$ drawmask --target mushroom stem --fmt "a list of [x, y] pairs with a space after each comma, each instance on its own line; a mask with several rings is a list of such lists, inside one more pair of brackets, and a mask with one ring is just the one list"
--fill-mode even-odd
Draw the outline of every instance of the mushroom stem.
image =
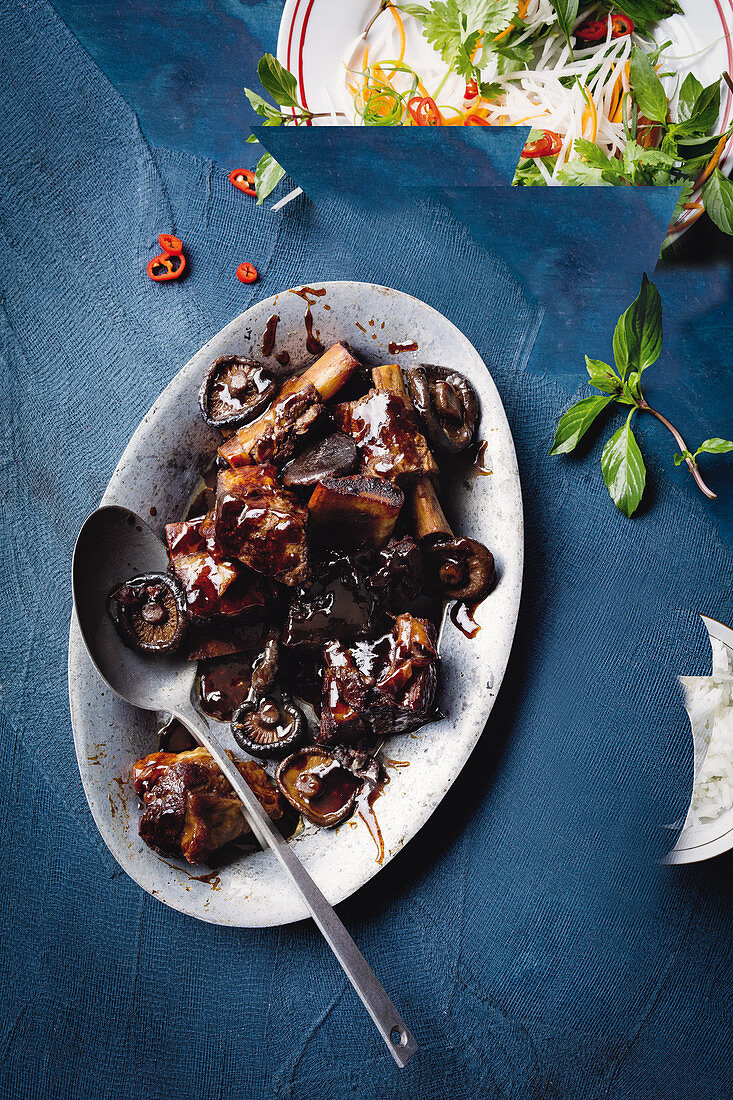
[[302, 385], [310, 383], [318, 392], [321, 399], [325, 401], [330, 399], [342, 386], [359, 366], [358, 362], [343, 343], [339, 342], [332, 346], [303, 373], [297, 381]]

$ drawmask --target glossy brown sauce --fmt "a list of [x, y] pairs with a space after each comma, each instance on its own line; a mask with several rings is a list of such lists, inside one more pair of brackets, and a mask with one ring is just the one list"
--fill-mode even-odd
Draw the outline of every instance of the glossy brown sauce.
[[373, 804], [382, 792], [384, 787], [390, 781], [386, 776], [382, 781], [372, 788], [365, 787], [357, 800], [357, 813], [366, 826], [375, 844], [377, 853], [374, 861], [379, 865], [383, 863], [385, 852], [384, 840], [378, 820], [374, 811]]
[[327, 293], [325, 288], [313, 288], [309, 286], [305, 286], [299, 289], [289, 291], [302, 298], [311, 305], [310, 297], [318, 298], [323, 296]]
[[202, 711], [221, 722], [229, 722], [235, 710], [244, 702], [248, 695], [251, 681], [251, 665], [238, 659], [229, 661], [221, 661], [204, 668], [201, 674], [199, 687]]
[[305, 316], [305, 326], [307, 335], [306, 342], [306, 347], [309, 353], [315, 355], [322, 355], [325, 351], [325, 346], [320, 342], [318, 330], [313, 331], [313, 320], [310, 301], [309, 301]]
[[287, 350], [283, 350], [275, 355], [276, 360], [283, 368], [287, 367], [290, 363], [290, 356]]
[[449, 614], [451, 620], [454, 626], [465, 636], [470, 639], [475, 638], [481, 629], [480, 625], [476, 622], [474, 616], [479, 603], [468, 604], [461, 602], [455, 602], [452, 607]]
[[280, 319], [278, 314], [274, 314], [268, 319], [262, 341], [261, 350], [262, 356], [270, 356], [273, 351], [275, 343], [277, 328]]
[[396, 354], [404, 352], [414, 351], [418, 350], [418, 343], [414, 341], [412, 342], [403, 344], [399, 344], [394, 342], [389, 342], [388, 349], [391, 354]]
[[478, 451], [474, 465], [474, 468], [478, 476], [485, 476], [493, 474], [493, 471], [485, 465], [485, 459], [488, 441], [484, 440], [479, 443]]

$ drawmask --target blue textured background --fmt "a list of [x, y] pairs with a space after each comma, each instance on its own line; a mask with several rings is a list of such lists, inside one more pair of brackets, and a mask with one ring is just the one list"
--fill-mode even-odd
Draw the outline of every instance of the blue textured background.
[[[578, 350], [607, 355], [612, 319], [653, 259], [671, 196], [638, 193], [590, 201], [588, 192], [520, 200], [515, 193], [441, 193], [384, 214], [376, 243], [368, 222], [340, 199], [257, 210], [230, 186], [206, 141], [182, 151], [162, 111], [157, 134], [137, 118], [44, 3], [1, 0], [0, 335], [6, 399], [0, 489], [4, 525], [0, 575], [2, 823], [0, 1096], [68, 1100], [283, 1098], [383, 1100], [494, 1097], [729, 1100], [731, 1087], [731, 858], [675, 870], [653, 862], [670, 839], [662, 828], [685, 807], [692, 757], [674, 677], [710, 666], [698, 610], [731, 621], [731, 478], [723, 460], [706, 464], [724, 498], [709, 507], [670, 462], [671, 449], [655, 424], [643, 431], [652, 486], [640, 518], [630, 523], [610, 506], [598, 470], [599, 439], [580, 460], [547, 457], [554, 424], [583, 373]], [[514, 431], [525, 497], [528, 561], [519, 629], [505, 686], [472, 763], [418, 839], [340, 912], [422, 1043], [420, 1054], [402, 1074], [393, 1065], [311, 925], [245, 933], [203, 925], [168, 910], [135, 887], [101, 846], [80, 789], [65, 698], [70, 554], [78, 524], [99, 498], [130, 433], [157, 393], [204, 340], [255, 299], [295, 283], [326, 278], [381, 280], [425, 298], [462, 328], [491, 366]], [[731, 431], [731, 305], [729, 255], [720, 245], [719, 262], [702, 270], [673, 267], [657, 274], [665, 305], [666, 350], [654, 372], [660, 403], [695, 438]], [[206, 8], [210, 38], [199, 40], [189, 19], [204, 7], [178, 4], [155, 21], [153, 4], [73, 6], [70, 22], [140, 19], [158, 52], [174, 56], [187, 26], [209, 72], [226, 12]], [[162, 230], [181, 234], [190, 256], [190, 278], [163, 288], [149, 283], [143, 269]], [[254, 57], [258, 38], [273, 42], [278, 3], [231, 6]], [[262, 282], [243, 288], [232, 273], [244, 257], [258, 263]], [[542, 315], [542, 328], [524, 356], [507, 353]], [[212, 102], [205, 132], [225, 129], [226, 118]]]

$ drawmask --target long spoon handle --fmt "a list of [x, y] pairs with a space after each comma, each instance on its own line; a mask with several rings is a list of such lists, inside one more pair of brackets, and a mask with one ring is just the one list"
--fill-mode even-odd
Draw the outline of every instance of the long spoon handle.
[[417, 1043], [371, 968], [333, 909], [277, 829], [206, 722], [190, 702], [177, 707], [173, 714], [211, 754], [241, 800], [243, 813], [260, 845], [271, 848], [300, 893], [310, 913], [372, 1019], [397, 1064], [403, 1068], [418, 1049]]

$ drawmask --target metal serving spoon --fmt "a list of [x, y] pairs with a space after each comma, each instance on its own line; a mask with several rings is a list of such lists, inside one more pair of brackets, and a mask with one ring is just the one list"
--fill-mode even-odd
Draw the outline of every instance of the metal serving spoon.
[[86, 520], [77, 540], [73, 561], [73, 591], [75, 608], [85, 645], [94, 664], [107, 684], [126, 702], [144, 710], [168, 712], [177, 718], [212, 755], [242, 802], [242, 811], [261, 847], [269, 846], [299, 891], [309, 911], [382, 1036], [398, 1066], [404, 1067], [418, 1048], [414, 1038], [341, 921], [268, 816], [200, 712], [195, 708], [192, 696], [197, 664], [174, 656], [145, 657], [123, 645], [106, 610], [107, 595], [117, 583], [146, 572], [165, 572], [169, 564], [164, 544], [138, 515], [123, 507], [109, 506], [98, 509]]

